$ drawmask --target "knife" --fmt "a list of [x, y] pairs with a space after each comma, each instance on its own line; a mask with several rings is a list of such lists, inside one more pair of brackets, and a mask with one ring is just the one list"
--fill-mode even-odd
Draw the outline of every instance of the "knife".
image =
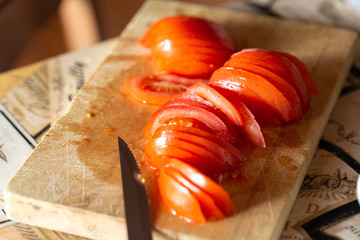
[[128, 240], [148, 240], [152, 239], [152, 229], [151, 216], [147, 194], [144, 184], [139, 180], [140, 172], [139, 168], [133, 155], [125, 141], [118, 136], [119, 151], [121, 168], [122, 181], [125, 206], [125, 212], [128, 236]]

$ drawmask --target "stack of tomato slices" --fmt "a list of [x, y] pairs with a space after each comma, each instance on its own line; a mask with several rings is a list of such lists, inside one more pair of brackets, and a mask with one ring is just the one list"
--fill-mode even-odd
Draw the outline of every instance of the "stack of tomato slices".
[[[136, 99], [148, 103], [162, 106], [152, 114], [146, 126], [144, 135], [146, 139], [145, 154], [149, 164], [159, 172], [158, 183], [160, 196], [172, 212], [188, 221], [200, 223], [210, 220], [222, 219], [235, 213], [235, 208], [228, 194], [211, 176], [217, 173], [239, 170], [248, 161], [239, 149], [239, 144], [245, 140], [260, 147], [265, 147], [265, 141], [260, 126], [292, 123], [301, 121], [310, 104], [310, 96], [320, 94], [315, 82], [305, 65], [294, 56], [284, 52], [259, 49], [246, 49], [233, 54], [211, 73], [210, 79], [205, 80], [206, 75], [190, 73], [191, 65], [182, 72], [166, 69], [166, 75], [138, 76], [128, 78], [126, 84], [127, 92]], [[185, 32], [185, 36], [191, 35], [186, 29], [191, 28], [190, 20], [179, 17], [179, 22], [186, 23], [184, 28], [175, 18], [166, 18], [169, 23], [160, 21], [150, 28], [141, 40], [142, 44], [157, 50], [159, 44], [173, 34], [179, 36], [174, 29], [178, 28]], [[210, 24], [217, 31], [221, 33], [217, 38], [231, 52], [232, 42], [222, 29]], [[201, 41], [195, 36], [188, 44], [219, 49], [217, 44], [207, 42], [202, 45], [204, 38], [199, 37]], [[182, 56], [181, 60], [195, 58], [194, 69], [198, 68], [197, 64], [204, 57], [189, 54], [176, 52], [177, 57]], [[193, 29], [209, 36], [208, 30], [202, 30], [201, 19], [196, 19]], [[161, 35], [160, 30], [170, 23], [174, 26]], [[163, 87], [181, 85], [181, 90], [176, 91]], [[169, 60], [159, 60], [159, 62], [175, 64], [173, 55]], [[180, 45], [174, 40], [170, 40], [171, 46]], [[159, 53], [154, 54], [154, 59], [163, 58]]]
[[189, 77], [209, 78], [214, 70], [222, 66], [225, 61], [229, 58], [231, 54], [235, 52], [235, 46], [231, 37], [225, 28], [218, 24], [201, 18], [185, 16], [174, 16], [161, 19], [151, 25], [140, 40], [142, 45], [151, 49], [154, 62], [157, 70]]

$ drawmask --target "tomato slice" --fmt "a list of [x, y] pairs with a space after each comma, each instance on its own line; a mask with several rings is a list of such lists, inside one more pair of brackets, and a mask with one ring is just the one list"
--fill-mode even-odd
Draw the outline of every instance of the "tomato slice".
[[[202, 59], [198, 57], [208, 56], [213, 58], [217, 56], [222, 60], [224, 59], [227, 60], [233, 52], [226, 51], [218, 46], [214, 43], [210, 41], [202, 40], [197, 39], [196, 42], [193, 38], [186, 39], [182, 38], [182, 39], [177, 38], [173, 39], [169, 39], [167, 38], [163, 40], [152, 46], [151, 50], [155, 53], [160, 54], [158, 53], [163, 52], [164, 56], [172, 56], [180, 58], [189, 60], [193, 59], [197, 60]], [[176, 58], [172, 60], [177, 60]], [[186, 52], [186, 54], [182, 53]]]
[[[223, 169], [236, 168], [245, 163], [246, 159], [237, 149], [230, 147], [223, 143], [223, 144], [216, 142], [216, 140], [221, 140], [218, 142], [222, 142], [221, 139], [212, 137], [210, 137], [215, 135], [209, 133], [200, 135], [198, 130], [198, 134], [193, 134], [194, 130], [190, 131], [185, 131], [187, 130], [183, 128], [179, 128], [169, 125], [171, 126], [164, 126], [157, 129], [152, 138], [156, 138], [163, 137], [170, 138], [169, 141], [172, 139], [181, 140], [194, 145], [198, 146], [215, 155], [221, 162], [219, 169]], [[192, 152], [197, 153], [195, 149], [193, 150], [187, 147], [179, 146], [177, 147], [188, 150]]]
[[260, 127], [257, 121], [252, 113], [248, 108], [243, 102], [236, 98], [229, 98], [230, 101], [233, 102], [234, 106], [238, 109], [238, 111], [242, 116], [244, 121], [243, 125], [239, 126], [240, 132], [241, 132], [243, 136], [245, 136], [246, 140], [256, 145], [264, 148], [265, 146], [265, 140]]
[[165, 167], [160, 170], [158, 181], [158, 187], [160, 195], [163, 201], [167, 207], [171, 210], [172, 214], [176, 215], [183, 218], [188, 222], [203, 223], [207, 221], [203, 213], [199, 202], [197, 198], [191, 194], [189, 190], [177, 181], [171, 176], [165, 172]]
[[128, 94], [137, 100], [146, 103], [156, 105], [162, 105], [172, 99], [173, 97], [182, 93], [190, 86], [197, 82], [204, 82], [208, 80], [196, 78], [187, 78], [178, 76], [171, 74], [165, 74], [163, 75], [134, 76], [126, 78], [125, 88]]
[[245, 164], [247, 160], [245, 156], [241, 153], [241, 151], [236, 148], [231, 144], [218, 137], [215, 135], [203, 130], [196, 127], [189, 127], [178, 125], [164, 125], [159, 128], [158, 131], [169, 131], [180, 132], [189, 134], [203, 138], [207, 139], [207, 140], [212, 142], [215, 143], [228, 152], [232, 155], [236, 156], [237, 160], [235, 161], [239, 161], [240, 165], [241, 165]]
[[226, 98], [213, 88], [210, 86], [204, 83], [197, 83], [188, 88], [186, 92], [197, 95], [207, 100], [212, 103], [215, 107], [219, 108], [230, 120], [234, 125], [243, 125], [243, 121], [242, 117], [232, 103], [227, 100]]
[[239, 84], [229, 81], [219, 80], [209, 84], [214, 88], [225, 96], [241, 100], [248, 108], [255, 117], [257, 121], [260, 125], [280, 125], [283, 123], [280, 119], [278, 114], [270, 103], [254, 92], [252, 90], [245, 88]]
[[254, 65], [250, 63], [244, 62], [240, 62], [233, 68], [241, 69], [258, 75], [264, 78], [265, 79], [280, 91], [288, 101], [292, 107], [295, 113], [295, 121], [300, 121], [303, 117], [303, 112], [302, 107], [299, 96], [298, 95], [295, 89], [286, 81], [282, 78], [267, 69], [260, 66]]
[[225, 61], [229, 58], [231, 54], [230, 52], [226, 52], [220, 49], [219, 50], [208, 47], [198, 46], [191, 46], [186, 43], [176, 44], [175, 40], [166, 39], [152, 47], [152, 56], [155, 63], [156, 68], [160, 71], [164, 71], [184, 76], [199, 77], [209, 77], [213, 71], [217, 68], [222, 66]]
[[[231, 143], [237, 142], [241, 139], [240, 138], [237, 128], [232, 124], [227, 116], [218, 108], [212, 103], [209, 101], [203, 98], [198, 95], [187, 92], [175, 97], [170, 101], [163, 106], [183, 106], [185, 107], [190, 106], [199, 107], [214, 114], [220, 119], [221, 119], [226, 126], [233, 137], [234, 141]], [[212, 132], [213, 134], [212, 130], [207, 127], [207, 131]], [[203, 126], [201, 129], [206, 130]]]
[[196, 198], [199, 202], [201, 208], [206, 220], [217, 220], [225, 218], [225, 216], [217, 206], [212, 198], [206, 193], [201, 189], [188, 180], [179, 172], [175, 169], [170, 167], [165, 167], [164, 170], [165, 173], [172, 177], [183, 186], [188, 189], [191, 194], [196, 197]]
[[219, 43], [227, 49], [230, 49], [231, 51], [235, 51], [235, 46], [233, 41], [231, 37], [225, 28], [215, 23], [201, 18], [186, 16], [173, 16], [160, 19], [153, 23], [147, 30], [140, 40], [140, 43], [148, 47], [150, 46], [160, 38], [165, 35], [165, 36], [169, 36], [167, 35], [173, 33], [181, 34], [177, 36], [173, 36], [175, 39], [187, 33], [195, 39], [200, 39], [204, 38]]
[[318, 88], [315, 80], [309, 71], [306, 65], [299, 59], [293, 55], [290, 54], [285, 52], [279, 51], [270, 51], [273, 53], [282, 57], [286, 58], [292, 62], [296, 66], [303, 77], [305, 83], [308, 89], [312, 95], [319, 96], [321, 95], [320, 91]]
[[240, 62], [245, 62], [260, 66], [267, 69], [271, 71], [275, 74], [281, 77], [289, 83], [297, 92], [302, 104], [303, 112], [307, 111], [309, 107], [310, 101], [310, 94], [300, 73], [296, 66], [289, 61], [273, 54], [269, 51], [261, 49], [246, 49], [232, 55], [230, 59], [224, 64], [224, 66], [236, 68], [236, 65]]
[[168, 162], [168, 158], [171, 157], [176, 157], [184, 161], [189, 161], [192, 159], [197, 159], [199, 156], [185, 150], [181, 149], [177, 147], [169, 146], [161, 146], [157, 145], [156, 140], [152, 139], [146, 143], [145, 148], [145, 152], [147, 159], [147, 160], [152, 168], [159, 169], [163, 168]]
[[212, 197], [216, 204], [226, 216], [230, 216], [235, 213], [236, 209], [228, 193], [217, 183], [210, 178], [205, 175], [201, 172], [187, 164], [177, 159], [173, 158], [174, 159], [169, 159], [167, 166], [176, 169], [187, 179]]
[[223, 27], [215, 23], [200, 18], [184, 16], [175, 16], [161, 19], [150, 26], [144, 35], [139, 41], [146, 47], [151, 48], [154, 61], [158, 70], [185, 76], [200, 77], [210, 77], [211, 73], [225, 62], [235, 50], [235, 46], [231, 37]]
[[205, 124], [193, 118], [184, 118], [180, 117], [178, 118], [174, 118], [170, 120], [169, 121], [166, 125], [161, 126], [161, 127], [170, 126], [182, 127], [189, 128], [199, 129], [209, 132], [210, 130]]
[[[159, 156], [161, 157], [161, 164], [166, 163], [163, 156], [168, 158], [172, 158], [176, 157], [205, 173], [213, 173], [225, 170], [228, 170], [232, 168], [229, 164], [229, 162], [226, 162], [222, 159], [217, 156], [212, 152], [208, 151], [205, 147], [180, 139], [172, 137], [168, 135], [166, 136], [155, 137], [148, 141], [147, 145], [145, 149], [150, 163], [152, 166], [157, 165], [156, 161]], [[177, 155], [180, 149], [182, 150], [191, 155], [188, 158], [185, 154]], [[237, 164], [238, 165], [240, 164], [234, 161], [232, 164]], [[165, 149], [169, 147], [172, 149]], [[175, 149], [177, 151], [170, 151]]]
[[265, 79], [258, 75], [239, 69], [222, 67], [214, 72], [209, 82], [215, 82], [219, 80], [225, 80], [233, 83], [238, 85], [247, 90], [241, 94], [246, 94], [250, 91], [257, 94], [261, 98], [270, 103], [270, 104], [278, 114], [283, 121], [288, 122], [294, 118], [295, 114], [293, 109], [287, 100], [278, 89], [277, 89], [272, 85]]
[[180, 117], [187, 118], [193, 118], [205, 124], [214, 134], [227, 141], [231, 143], [235, 143], [235, 139], [229, 130], [227, 126], [219, 117], [212, 113], [206, 110], [199, 107], [193, 106], [164, 106], [152, 114], [145, 128], [144, 134], [146, 139], [150, 139], [150, 138], [154, 133], [157, 128], [165, 124], [171, 120], [171, 119]]

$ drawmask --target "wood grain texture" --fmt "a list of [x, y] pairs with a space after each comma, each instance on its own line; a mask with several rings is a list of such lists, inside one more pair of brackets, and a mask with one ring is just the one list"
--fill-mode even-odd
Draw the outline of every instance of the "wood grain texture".
[[[117, 136], [122, 137], [130, 146], [145, 178], [151, 204], [152, 217], [156, 230], [153, 235], [156, 239], [275, 239], [279, 237], [301, 184], [350, 66], [357, 41], [357, 33], [328, 27], [313, 25], [222, 9], [170, 1], [148, 1], [141, 8], [120, 36], [117, 44], [112, 53], [101, 65], [96, 72], [80, 91], [74, 100], [68, 113], [56, 122], [5, 190], [6, 210], [10, 218], [34, 225], [98, 239], [122, 239], [126, 237], [119, 159], [117, 145]], [[249, 160], [244, 170], [248, 178], [244, 180], [226, 179], [221, 183], [229, 192], [238, 210], [236, 215], [221, 221], [211, 222], [201, 225], [189, 224], [169, 214], [156, 195], [155, 177], [144, 161], [144, 145], [143, 130], [148, 118], [156, 108], [136, 102], [126, 96], [123, 87], [125, 78], [130, 75], [151, 73], [150, 52], [137, 44], [138, 39], [152, 22], [162, 17], [180, 14], [199, 16], [219, 23], [226, 27], [235, 39], [238, 49], [254, 47], [287, 51], [297, 56], [306, 63], [315, 78], [322, 93], [321, 97], [314, 97], [311, 102], [311, 107], [302, 122], [284, 127], [263, 128], [267, 147], [263, 149], [249, 145], [242, 148]]]

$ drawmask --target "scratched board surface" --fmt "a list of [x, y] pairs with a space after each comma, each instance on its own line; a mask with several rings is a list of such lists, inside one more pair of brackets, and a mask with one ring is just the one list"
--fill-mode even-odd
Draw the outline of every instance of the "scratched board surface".
[[[25, 223], [98, 239], [121, 239], [126, 238], [121, 177], [117, 143], [117, 136], [121, 137], [129, 144], [141, 168], [142, 174], [145, 178], [150, 201], [153, 223], [156, 230], [153, 234], [155, 239], [213, 239], [217, 237], [224, 239], [273, 239], [279, 237], [328, 118], [336, 100], [350, 66], [358, 35], [349, 31], [315, 25], [311, 25], [268, 17], [199, 5], [168, 1], [147, 1], [120, 36], [114, 49], [80, 91], [73, 101], [68, 113], [55, 123], [5, 190], [5, 205], [9, 217]], [[238, 49], [254, 47], [287, 51], [303, 60], [315, 78], [322, 93], [321, 97], [314, 97], [311, 102], [311, 107], [302, 122], [281, 127], [263, 128], [267, 147], [263, 149], [249, 145], [242, 148], [249, 160], [244, 170], [247, 179], [226, 179], [221, 183], [229, 192], [238, 210], [237, 214], [224, 220], [199, 225], [187, 223], [170, 214], [158, 198], [156, 191], [156, 178], [144, 161], [144, 145], [143, 130], [148, 118], [156, 108], [137, 102], [126, 96], [124, 89], [124, 81], [126, 77], [134, 75], [153, 73], [149, 51], [138, 45], [137, 41], [151, 23], [162, 17], [183, 14], [202, 17], [217, 22], [227, 28], [235, 40]]]

